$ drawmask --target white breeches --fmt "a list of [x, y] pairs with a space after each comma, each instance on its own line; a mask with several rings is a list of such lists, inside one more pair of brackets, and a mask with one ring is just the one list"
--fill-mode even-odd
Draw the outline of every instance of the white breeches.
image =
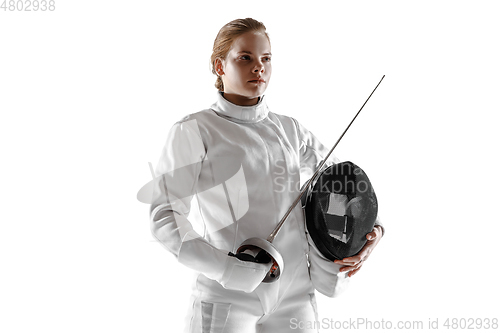
[[224, 289], [220, 284], [200, 274], [196, 280], [190, 303], [185, 332], [194, 333], [266, 333], [299, 332], [316, 333], [317, 329], [300, 329], [293, 323], [302, 322], [313, 322], [318, 320], [314, 290], [309, 277], [307, 266], [302, 266], [296, 273], [294, 280], [281, 301], [273, 302], [269, 300], [272, 296], [274, 286], [267, 284], [262, 284], [253, 293], [248, 293]]

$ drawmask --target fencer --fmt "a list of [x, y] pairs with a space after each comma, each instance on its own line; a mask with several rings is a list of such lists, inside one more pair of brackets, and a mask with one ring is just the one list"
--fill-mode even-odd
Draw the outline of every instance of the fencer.
[[[227, 32], [233, 32], [224, 56], [216, 58], [212, 63], [220, 85], [213, 104], [208, 108], [184, 117], [171, 127], [155, 171], [157, 178], [154, 201], [150, 210], [151, 231], [155, 238], [183, 264], [196, 272], [185, 327], [185, 332], [233, 332], [244, 333], [267, 332], [289, 332], [291, 319], [314, 322], [318, 320], [315, 297], [315, 289], [331, 297], [338, 295], [347, 287], [349, 280], [347, 273], [338, 271], [342, 266], [325, 259], [315, 247], [305, 231], [304, 214], [301, 204], [295, 207], [273, 243], [283, 257], [284, 268], [279, 279], [272, 283], [261, 283], [271, 265], [242, 261], [228, 254], [233, 253], [244, 240], [254, 237], [266, 238], [300, 192], [301, 187], [312, 175], [329, 150], [308, 130], [295, 119], [269, 111], [264, 93], [271, 77], [270, 44], [263, 24], [251, 19], [232, 21], [222, 28], [214, 45], [214, 52]], [[299, 332], [317, 332], [316, 327], [292, 330]], [[339, 163], [338, 159], [332, 154], [327, 163]], [[310, 275], [310, 266], [315, 266], [314, 275]]]

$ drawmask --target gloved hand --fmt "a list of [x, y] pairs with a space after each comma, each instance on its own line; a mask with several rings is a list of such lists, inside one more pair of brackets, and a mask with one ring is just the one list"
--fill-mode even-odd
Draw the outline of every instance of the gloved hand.
[[250, 261], [243, 261], [232, 255], [228, 255], [225, 265], [225, 269], [221, 278], [217, 280], [223, 287], [227, 289], [243, 291], [247, 293], [253, 292], [260, 284], [269, 270], [270, 270], [273, 262], [265, 263], [258, 263]]

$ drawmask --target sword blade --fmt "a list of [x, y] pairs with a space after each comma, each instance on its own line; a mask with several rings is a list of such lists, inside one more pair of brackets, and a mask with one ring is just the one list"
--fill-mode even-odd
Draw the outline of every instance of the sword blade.
[[383, 75], [379, 82], [368, 97], [347, 127], [341, 135], [317, 169], [313, 175], [306, 184], [301, 192], [284, 215], [276, 227], [267, 239], [271, 243], [273, 241], [283, 225], [287, 218], [289, 216], [293, 209], [301, 199], [302, 195], [304, 194], [315, 179], [319, 173], [321, 169], [326, 162], [328, 158], [341, 140], [350, 127], [373, 94], [378, 87], [386, 75]]

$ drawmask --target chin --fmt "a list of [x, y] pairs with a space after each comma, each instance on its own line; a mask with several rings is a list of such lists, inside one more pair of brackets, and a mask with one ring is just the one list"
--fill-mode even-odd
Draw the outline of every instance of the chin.
[[[247, 95], [249, 98], [253, 98], [261, 96], [265, 93], [266, 89], [259, 89], [248, 93]], [[249, 97], [252, 96], [254, 97]]]
[[244, 97], [249, 99], [256, 98], [262, 95], [263, 94], [261, 94], [257, 92], [251, 92], [253, 93], [248, 93], [242, 94], [240, 95], [244, 96]]

